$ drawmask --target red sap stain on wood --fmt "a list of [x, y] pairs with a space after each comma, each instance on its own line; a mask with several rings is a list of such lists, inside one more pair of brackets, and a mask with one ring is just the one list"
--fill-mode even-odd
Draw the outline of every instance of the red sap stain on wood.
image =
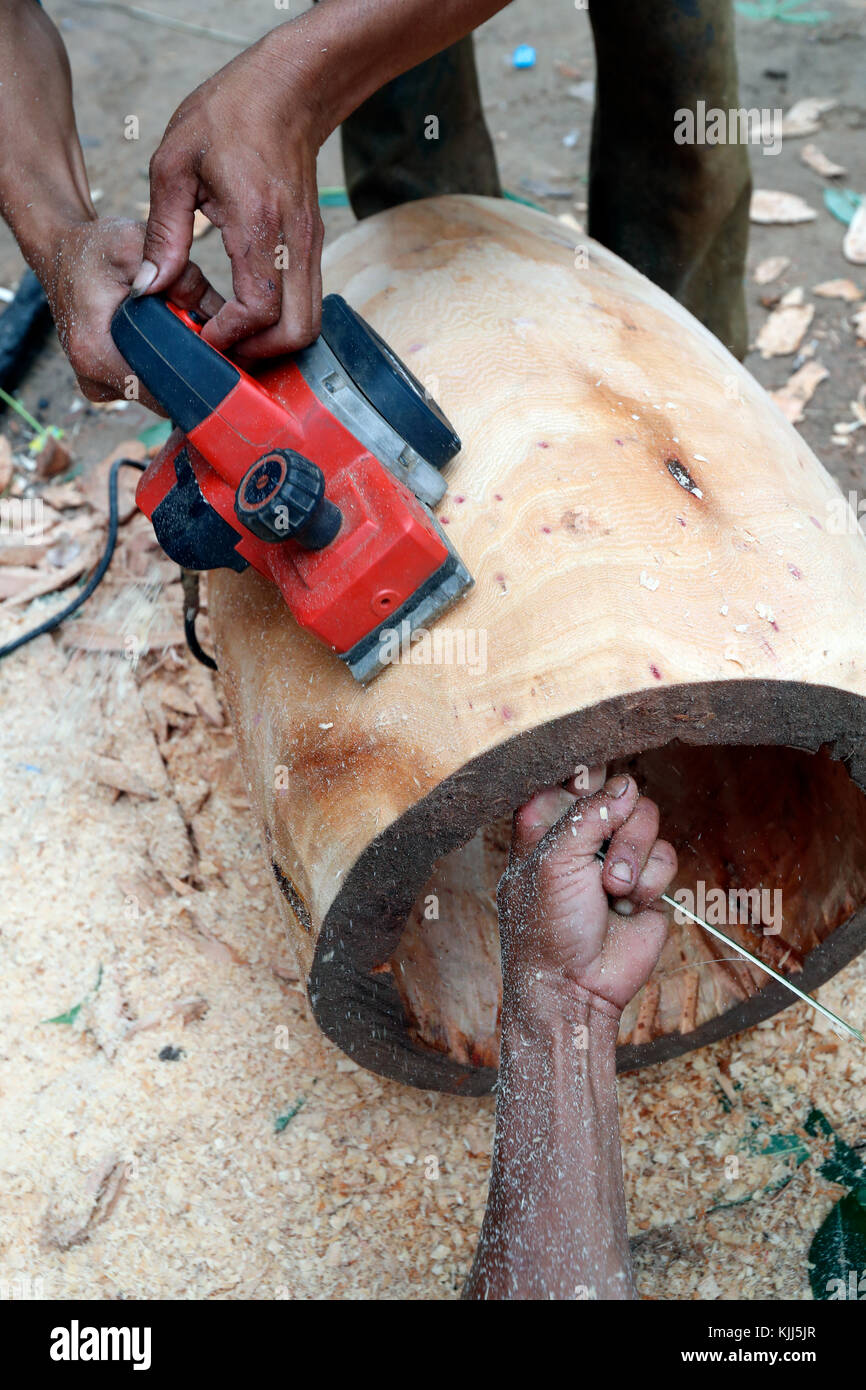
[[305, 728], [294, 736], [285, 760], [292, 778], [303, 782], [312, 793], [350, 790], [352, 784], [362, 782], [369, 786], [371, 779], [389, 787], [413, 789], [412, 800], [417, 799], [418, 789], [412, 778], [412, 753], [397, 736], [395, 727], [380, 736], [354, 730], [350, 727], [343, 731], [336, 728], [325, 731]]

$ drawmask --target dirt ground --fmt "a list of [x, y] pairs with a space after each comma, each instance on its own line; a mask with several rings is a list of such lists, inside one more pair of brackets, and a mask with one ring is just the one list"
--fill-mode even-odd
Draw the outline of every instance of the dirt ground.
[[[0, 918], [0, 1169], [5, 1208], [0, 1237], [0, 1296], [29, 1288], [50, 1298], [454, 1298], [468, 1270], [485, 1201], [494, 1105], [410, 1090], [360, 1071], [317, 1033], [287, 952], [216, 685], [175, 643], [181, 602], [173, 573], [154, 560], [144, 527], [130, 521], [122, 555], [88, 617], [136, 638], [131, 649], [86, 650], [45, 637], [0, 667], [2, 799], [0, 840], [4, 909]], [[847, 1189], [828, 1159], [834, 1140], [809, 1114], [818, 1109], [842, 1143], [861, 1146], [865, 1054], [817, 1028], [806, 1007], [795, 1007], [749, 1033], [619, 1082], [625, 1168], [638, 1285], [644, 1298], [811, 1298], [807, 1253], [814, 1232]], [[753, 341], [778, 297], [801, 286], [816, 311], [796, 355], [747, 358], [747, 365], [768, 389], [780, 389], [800, 364], [817, 359], [827, 370], [798, 428], [844, 489], [862, 490], [865, 443], [856, 410], [866, 356], [850, 321], [859, 304], [811, 295], [816, 283], [845, 278], [866, 292], [866, 271], [842, 257], [843, 225], [823, 207], [824, 179], [800, 159], [809, 140], [849, 171], [836, 183], [866, 193], [866, 2], [820, 0], [831, 17], [817, 25], [739, 20], [742, 104], [786, 110], [805, 97], [835, 99], [813, 136], [787, 139], [777, 158], [752, 150], [756, 186], [800, 195], [818, 214], [810, 223], [753, 227], [748, 298]], [[506, 187], [583, 223], [593, 64], [588, 18], [568, 0], [517, 1], [476, 36], [486, 109]], [[177, 102], [236, 51], [225, 42], [179, 34], [74, 0], [48, 0], [72, 57], [80, 131], [102, 214], [138, 216], [147, 197], [147, 160]], [[88, 475], [110, 450], [153, 422], [143, 407], [101, 411], [83, 404], [56, 342], [45, 348], [19, 393], [33, 415], [68, 432], [82, 492]], [[154, 0], [154, 9], [256, 39], [272, 17], [252, 0]], [[820, 992], [831, 1009], [861, 1021], [866, 1011], [866, 962], [859, 960]], [[197, 260], [223, 289], [226, 263], [215, 232], [196, 243]], [[22, 264], [10, 234], [0, 228], [0, 287], [16, 284]], [[338, 143], [332, 138], [320, 156], [321, 184], [342, 184]], [[1, 619], [0, 638], [49, 611], [41, 601]], [[754, 283], [753, 268], [773, 255], [790, 262], [769, 284]], [[509, 56], [519, 41], [536, 46], [536, 67], [515, 72]], [[352, 223], [350, 211], [324, 209], [329, 238]], [[7, 414], [0, 426], [18, 450], [26, 438]], [[140, 116], [140, 141], [122, 138], [126, 115]], [[115, 783], [119, 763], [139, 780], [125, 793]]]

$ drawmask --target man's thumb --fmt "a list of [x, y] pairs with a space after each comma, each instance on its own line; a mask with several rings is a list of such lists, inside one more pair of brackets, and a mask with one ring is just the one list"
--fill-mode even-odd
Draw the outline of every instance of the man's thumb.
[[169, 287], [187, 267], [193, 236], [193, 226], [196, 201], [196, 184], [184, 181], [165, 191], [158, 186], [152, 186], [152, 199], [144, 240], [141, 266], [133, 282], [132, 293], [137, 294], [161, 292]]

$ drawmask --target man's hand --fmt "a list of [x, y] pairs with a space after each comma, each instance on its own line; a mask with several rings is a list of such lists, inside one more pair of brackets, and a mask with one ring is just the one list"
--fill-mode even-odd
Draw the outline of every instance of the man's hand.
[[[676, 851], [658, 837], [659, 815], [655, 804], [640, 796], [633, 779], [618, 775], [604, 785], [604, 769], [595, 769], [584, 786], [573, 780], [563, 788], [545, 788], [515, 814], [510, 863], [500, 884], [498, 899], [503, 971], [502, 1027], [496, 1129], [488, 1203], [474, 1263], [463, 1296], [472, 1299], [625, 1299], [634, 1297], [629, 1255], [615, 1084], [615, 1054], [620, 1012], [653, 970], [666, 934], [665, 916], [652, 906], [676, 872]], [[603, 867], [595, 853], [610, 839]]]
[[[39, 258], [37, 264], [60, 339], [75, 371], [81, 391], [91, 401], [106, 401], [122, 395], [131, 371], [115, 347], [110, 332], [111, 319], [118, 306], [129, 293], [141, 261], [144, 232], [144, 225], [119, 218], [74, 222], [59, 233], [49, 254]], [[188, 262], [179, 278], [170, 287], [172, 301], [207, 317], [219, 311], [223, 301], [194, 264]], [[143, 389], [138, 398], [153, 409], [160, 409]]]
[[503, 6], [506, 0], [392, 0], [323, 0], [293, 21], [280, 25], [201, 85], [177, 109], [151, 162], [151, 204], [142, 264], [135, 287], [143, 293], [162, 291], [183, 271], [191, 248], [194, 212], [199, 207], [220, 230], [231, 263], [234, 296], [206, 327], [202, 337], [224, 352], [233, 345], [249, 358], [270, 357], [306, 346], [319, 332], [322, 294], [320, 261], [324, 231], [317, 198], [316, 159], [320, 146], [341, 121], [388, 81], [457, 41]]
[[144, 292], [165, 291], [187, 268], [195, 209], [200, 208], [219, 229], [231, 264], [234, 295], [211, 320], [202, 336], [221, 351], [242, 340], [246, 357], [269, 357], [307, 345], [319, 332], [322, 294], [320, 261], [324, 229], [318, 206], [316, 155], [324, 134], [301, 70], [286, 62], [269, 35], [223, 68], [192, 93], [176, 111], [151, 162], [151, 206], [136, 288]]
[[[650, 975], [667, 935], [665, 915], [651, 906], [666, 889], [677, 871], [676, 852], [668, 842], [658, 839], [659, 814], [654, 802], [640, 796], [634, 780], [621, 774], [604, 783], [604, 769], [593, 769], [582, 787], [572, 780], [569, 791], [551, 787], [540, 792], [515, 814], [510, 862], [498, 890], [505, 988], [521, 995], [536, 978], [555, 989], [563, 985], [580, 987], [601, 1009], [617, 1016]], [[603, 865], [595, 856], [605, 840], [611, 841]]]

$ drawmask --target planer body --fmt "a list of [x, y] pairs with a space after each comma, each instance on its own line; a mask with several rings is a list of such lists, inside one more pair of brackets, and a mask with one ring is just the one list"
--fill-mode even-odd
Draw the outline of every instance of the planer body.
[[432, 512], [448, 488], [441, 472], [460, 449], [460, 440], [440, 409], [394, 353], [339, 295], [324, 299], [321, 334], [309, 347], [248, 373], [204, 341], [196, 318], [155, 296], [126, 299], [114, 316], [111, 335], [130, 367], [171, 418], [176, 428], [140, 479], [135, 500], [152, 521], [161, 548], [185, 570], [254, 568], [276, 585], [296, 620], [338, 655], [359, 682], [371, 681], [393, 657], [394, 648], [449, 609], [472, 586], [472, 578]]

